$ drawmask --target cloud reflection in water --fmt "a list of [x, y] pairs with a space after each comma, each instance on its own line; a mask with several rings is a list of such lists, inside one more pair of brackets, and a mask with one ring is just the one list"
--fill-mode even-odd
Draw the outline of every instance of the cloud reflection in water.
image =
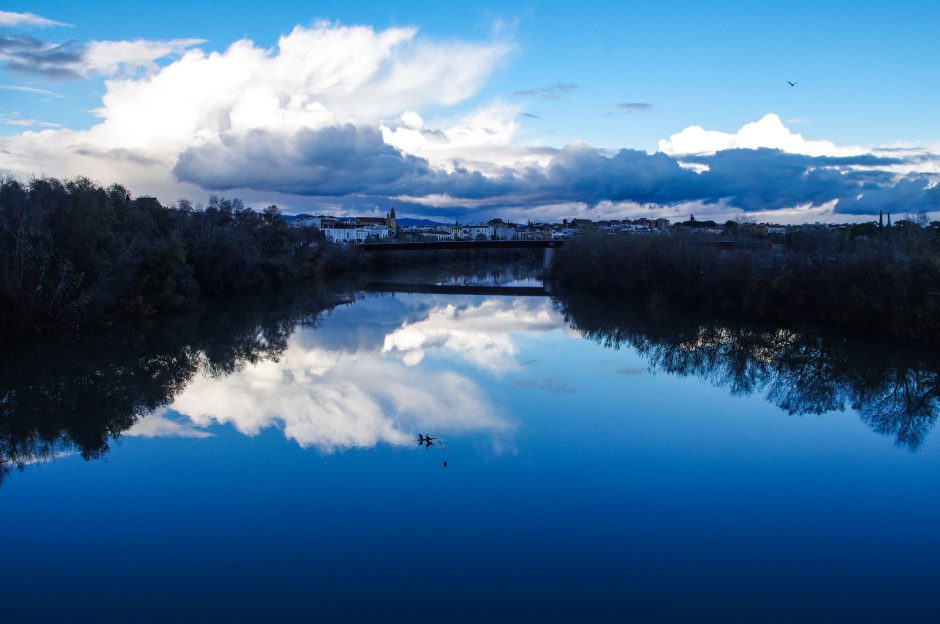
[[278, 427], [295, 443], [327, 453], [352, 448], [369, 448], [381, 443], [404, 446], [412, 443], [415, 431], [426, 430], [448, 434], [470, 432], [504, 434], [513, 427], [476, 381], [440, 366], [439, 361], [421, 363], [428, 352], [436, 349], [442, 357], [460, 360], [490, 374], [500, 374], [519, 367], [513, 333], [558, 330], [563, 321], [548, 299], [465, 299], [455, 304], [452, 297], [368, 297], [347, 308], [339, 309], [317, 329], [300, 328], [278, 359], [246, 364], [241, 370], [222, 377], [198, 375], [177, 396], [170, 408], [189, 423], [168, 420], [163, 412], [142, 419], [128, 435], [197, 435], [213, 424], [230, 424], [242, 433], [252, 436], [269, 427]]
[[520, 366], [515, 358], [518, 352], [511, 333], [518, 332], [547, 331], [563, 326], [562, 319], [547, 299], [490, 299], [477, 304], [459, 305], [451, 303], [433, 306], [424, 319], [404, 324], [386, 336], [382, 350], [386, 353], [401, 353], [404, 364], [413, 365], [420, 363], [427, 350], [438, 348], [480, 368], [496, 373], [502, 373]]

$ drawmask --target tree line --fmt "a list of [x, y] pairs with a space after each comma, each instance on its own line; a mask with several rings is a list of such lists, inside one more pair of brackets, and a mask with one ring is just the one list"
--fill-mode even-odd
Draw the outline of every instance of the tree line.
[[317, 229], [288, 227], [274, 205], [260, 212], [245, 207], [240, 200], [212, 197], [204, 209], [184, 200], [166, 207], [150, 196], [133, 198], [122, 185], [103, 187], [85, 178], [66, 180], [37, 178], [25, 183], [8, 177], [0, 181], [0, 340], [39, 334], [91, 324], [101, 324], [123, 316], [147, 314], [187, 307], [207, 297], [276, 287], [283, 284], [322, 279], [357, 261], [352, 251], [328, 242]]
[[802, 325], [838, 328], [843, 331], [935, 347], [940, 343], [940, 223], [927, 224], [905, 221], [886, 229], [873, 224], [843, 229], [794, 229], [774, 242], [734, 249], [723, 237], [682, 229], [663, 236], [607, 235], [589, 232], [570, 241], [555, 255], [552, 270], [553, 279], [561, 286], [630, 301], [654, 308], [671, 308], [716, 312], [750, 320], [766, 321], [787, 326]]
[[[215, 297], [303, 282], [317, 282], [339, 274], [490, 261], [490, 256], [379, 254], [368, 261], [352, 247], [329, 242], [318, 229], [289, 227], [274, 205], [260, 212], [245, 207], [240, 200], [212, 197], [204, 208], [183, 200], [165, 207], [152, 197], [132, 197], [122, 185], [103, 187], [85, 178], [66, 180], [39, 177], [26, 182], [0, 178], [0, 341], [107, 322], [129, 315], [147, 315], [191, 306]], [[887, 229], [874, 223], [829, 230], [794, 230], [763, 248], [730, 249], [699, 228], [679, 228], [664, 236], [609, 235], [588, 232], [571, 240], [554, 258], [552, 278], [562, 286], [640, 302], [651, 306], [715, 311], [774, 323], [818, 325], [932, 346], [940, 346], [940, 225], [902, 221]], [[749, 229], [725, 229], [738, 238]]]

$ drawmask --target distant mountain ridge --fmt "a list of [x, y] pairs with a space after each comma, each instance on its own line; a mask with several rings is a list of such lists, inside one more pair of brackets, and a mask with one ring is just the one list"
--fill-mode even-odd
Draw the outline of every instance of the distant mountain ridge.
[[401, 226], [425, 226], [446, 225], [450, 225], [450, 224], [427, 219], [403, 218], [397, 218], [396, 223]]
[[312, 215], [306, 214], [288, 215], [282, 214], [279, 216], [285, 221], [290, 223], [301, 219], [306, 217], [310, 217]]
[[[396, 223], [400, 226], [412, 227], [413, 226], [429, 226], [450, 225], [450, 224], [428, 219], [402, 218], [397, 218]], [[311, 216], [310, 214], [302, 213], [303, 214], [289, 215], [282, 214], [281, 217], [285, 222], [292, 222]]]

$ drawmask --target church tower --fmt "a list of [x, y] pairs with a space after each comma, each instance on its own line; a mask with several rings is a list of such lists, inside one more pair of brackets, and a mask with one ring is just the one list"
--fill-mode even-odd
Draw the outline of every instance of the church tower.
[[386, 218], [386, 224], [389, 229], [390, 233], [394, 233], [396, 229], [396, 215], [395, 210], [393, 207], [388, 214]]

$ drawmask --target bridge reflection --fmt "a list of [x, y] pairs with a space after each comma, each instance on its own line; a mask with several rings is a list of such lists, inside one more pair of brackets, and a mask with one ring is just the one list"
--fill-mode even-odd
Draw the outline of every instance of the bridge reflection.
[[456, 285], [452, 284], [442, 285], [419, 283], [382, 283], [377, 282], [364, 284], [363, 289], [368, 292], [391, 293], [439, 294], [452, 295], [477, 295], [527, 297], [545, 297], [551, 294], [544, 286], [529, 287], [509, 286], [471, 285]]

